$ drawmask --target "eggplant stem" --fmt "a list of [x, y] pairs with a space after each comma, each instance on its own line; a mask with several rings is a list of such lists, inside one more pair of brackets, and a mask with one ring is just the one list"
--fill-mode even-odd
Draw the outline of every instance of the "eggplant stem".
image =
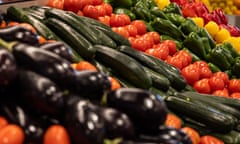
[[0, 38], [0, 46], [1, 46], [8, 49], [8, 50], [12, 51], [14, 44], [15, 46], [17, 42], [7, 42], [4, 40]]

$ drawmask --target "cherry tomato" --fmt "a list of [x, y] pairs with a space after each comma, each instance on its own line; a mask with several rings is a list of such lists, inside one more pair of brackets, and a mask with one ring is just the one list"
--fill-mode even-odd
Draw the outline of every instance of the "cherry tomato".
[[84, 16], [89, 17], [95, 19], [99, 18], [98, 17], [98, 15], [97, 11], [98, 11], [96, 7], [92, 5], [85, 5], [82, 11], [84, 15]]
[[98, 17], [101, 17], [106, 15], [106, 11], [103, 5], [98, 5], [94, 6], [96, 7], [98, 15]]
[[63, 9], [64, 7], [64, 0], [48, 0], [47, 6], [59, 9]]
[[224, 89], [218, 90], [213, 91], [212, 95], [221, 96], [225, 97], [229, 97], [229, 92], [227, 88], [222, 88]]
[[224, 86], [225, 87], [223, 79], [220, 78], [215, 76], [213, 76], [209, 78], [209, 84], [211, 88], [212, 91], [221, 90], [223, 90]]
[[240, 92], [240, 80], [238, 79], [232, 79], [228, 81], [230, 82], [229, 83], [228, 88], [231, 93], [238, 92]]
[[240, 99], [240, 92], [233, 92], [235, 93], [231, 93], [230, 97], [233, 98], [235, 98]]
[[209, 135], [205, 135], [201, 137], [200, 140], [199, 144], [224, 144], [224, 142], [217, 138]]
[[121, 87], [120, 83], [119, 82], [116, 78], [110, 76], [108, 77], [111, 83], [111, 90], [115, 90]]
[[126, 28], [124, 27], [114, 27], [116, 28], [112, 27], [112, 30], [117, 33], [126, 38], [130, 37], [129, 36], [129, 34]]
[[92, 5], [101, 5], [103, 2], [103, 0], [92, 0]]
[[216, 72], [212, 75], [218, 77], [222, 79], [223, 79], [223, 80], [225, 84], [225, 86], [227, 86], [229, 82], [229, 76], [224, 72], [218, 71], [220, 72]]
[[198, 132], [194, 129], [190, 127], [184, 127], [180, 129], [187, 134], [190, 138], [192, 142], [192, 144], [199, 144], [200, 140], [200, 136]]
[[88, 70], [97, 71], [97, 68], [92, 64], [87, 61], [82, 61], [78, 62], [76, 66], [76, 70], [80, 70], [78, 71], [84, 70]]
[[154, 43], [155, 44], [159, 44], [161, 40], [160, 36], [158, 32], [153, 31], [151, 32], [147, 32], [147, 34], [153, 37]]
[[204, 78], [202, 79], [201, 79], [197, 81], [193, 84], [193, 88], [198, 92], [201, 93], [210, 94], [211, 90], [210, 86], [208, 82], [209, 79], [205, 78]]
[[129, 34], [129, 36], [130, 36], [134, 37], [138, 34], [136, 26], [132, 25], [127, 25], [125, 26]]
[[118, 27], [126, 25], [125, 24], [125, 19], [123, 19], [123, 17], [119, 14], [112, 14], [110, 17], [110, 26], [113, 27]]
[[182, 55], [186, 57], [188, 61], [188, 64], [192, 63], [192, 57], [189, 52], [188, 52], [184, 50], [179, 50], [181, 51], [177, 51], [174, 55]]
[[180, 129], [182, 126], [182, 122], [180, 118], [181, 117], [179, 117], [174, 114], [168, 113], [167, 116], [165, 123], [165, 125], [169, 127], [173, 127], [177, 129]]
[[70, 144], [70, 138], [68, 134], [66, 129], [63, 126], [59, 125], [53, 125], [49, 127], [46, 131], [44, 135], [43, 142], [44, 140], [43, 144]]
[[167, 45], [169, 48], [169, 54], [172, 55], [176, 53], [177, 49], [176, 43], [174, 41], [170, 40], [164, 40], [162, 43]]
[[9, 124], [6, 118], [5, 118], [1, 116], [0, 117], [0, 130], [4, 127], [8, 125]]
[[131, 25], [135, 25], [136, 26], [138, 31], [138, 35], [142, 35], [146, 33], [147, 32], [147, 28], [145, 23], [143, 22], [145, 21], [139, 20], [135, 20], [131, 22]]
[[85, 4], [81, 1], [77, 0], [63, 0], [64, 4], [64, 9], [68, 11], [72, 11], [76, 13], [83, 8], [83, 4]]
[[186, 79], [187, 83], [191, 85], [195, 83], [195, 82], [199, 80], [199, 75], [200, 77], [199, 73], [199, 69], [196, 65], [192, 64], [191, 64], [187, 66], [182, 69], [181, 72], [182, 76]]
[[106, 15], [111, 16], [111, 15], [113, 11], [113, 9], [111, 5], [107, 3], [102, 3], [101, 6], [102, 4], [106, 12]]
[[1, 129], [0, 130], [0, 144], [23, 144], [24, 140], [25, 137], [24, 132], [18, 125], [12, 124], [10, 124], [6, 126]]
[[99, 21], [109, 26], [110, 26], [110, 16], [104, 15], [106, 16], [98, 17], [98, 19]]

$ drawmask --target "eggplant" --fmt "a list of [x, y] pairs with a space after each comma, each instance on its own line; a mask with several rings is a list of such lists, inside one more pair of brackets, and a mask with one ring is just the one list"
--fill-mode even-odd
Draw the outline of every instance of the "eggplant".
[[140, 134], [138, 139], [143, 142], [149, 142], [163, 144], [192, 144], [192, 142], [189, 136], [185, 133], [179, 129], [176, 129], [172, 127], [160, 126], [158, 129], [158, 133], [154, 135], [150, 135]]
[[69, 46], [68, 48], [67, 45], [60, 41], [55, 41], [57, 42], [53, 42], [45, 43], [39, 46], [42, 49], [53, 52], [54, 53], [55, 53], [61, 57], [66, 59], [67, 60], [71, 62], [73, 62], [74, 58], [72, 51]]
[[131, 121], [126, 114], [119, 111], [113, 108], [105, 107], [101, 107], [100, 109], [100, 113], [104, 120], [106, 129], [106, 137], [110, 139], [118, 138], [118, 137], [130, 139], [128, 138], [134, 138], [135, 136], [135, 130], [133, 125]]
[[38, 49], [40, 48], [32, 46], [22, 43], [16, 43], [12, 48], [12, 52], [19, 66], [29, 69], [30, 69], [52, 80], [60, 86], [64, 88], [68, 85], [69, 85], [70, 79], [74, 76], [76, 71], [72, 68], [70, 62], [51, 52], [43, 49]]
[[55, 83], [49, 79], [36, 73], [29, 70], [20, 69], [18, 73], [16, 81], [19, 89], [19, 94], [18, 94], [24, 104], [25, 104], [31, 109], [36, 112], [43, 114], [46, 114], [54, 116], [60, 114], [63, 110], [65, 106], [65, 96], [63, 93]]
[[107, 94], [107, 105], [111, 107], [115, 108], [127, 114], [134, 124], [138, 132], [147, 133], [153, 133], [157, 131], [158, 126], [164, 124], [167, 114], [167, 108], [163, 100], [159, 95], [155, 95], [146, 90], [137, 88], [120, 88]]
[[25, 138], [24, 143], [28, 144], [32, 143], [37, 144], [42, 144], [43, 137], [45, 129], [41, 122], [40, 122], [32, 117], [27, 113], [25, 109], [19, 105], [15, 103], [5, 102], [6, 103], [1, 103], [0, 108], [0, 114], [5, 117], [8, 121], [9, 123], [13, 123], [18, 125], [23, 129], [25, 134]]
[[17, 71], [17, 67], [16, 62], [14, 57], [10, 51], [2, 47], [0, 47], [0, 85], [7, 85], [16, 77]]
[[76, 93], [82, 97], [97, 101], [101, 100], [104, 93], [105, 92], [107, 92], [111, 90], [111, 85], [110, 80], [109, 80], [107, 75], [106, 74], [95, 71], [87, 70], [84, 70], [76, 72], [75, 77], [73, 77], [72, 81], [71, 79], [72, 83], [68, 88], [73, 92]]
[[99, 106], [95, 105], [88, 100], [83, 99], [77, 96], [71, 96], [67, 101], [66, 112], [64, 113], [65, 117], [65, 118], [64, 122], [73, 143], [80, 144], [80, 143], [85, 144], [103, 144], [105, 133], [105, 127], [103, 118], [100, 116], [99, 111]]
[[0, 38], [1, 38], [6, 41], [17, 41], [29, 44], [30, 45], [34, 45], [38, 44], [38, 41], [37, 34], [26, 28], [18, 25], [14, 26], [7, 27], [0, 29]]

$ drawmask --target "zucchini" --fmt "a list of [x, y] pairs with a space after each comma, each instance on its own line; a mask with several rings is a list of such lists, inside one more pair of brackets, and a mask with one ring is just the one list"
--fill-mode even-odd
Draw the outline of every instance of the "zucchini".
[[179, 97], [173, 96], [168, 96], [165, 100], [166, 103], [168, 108], [174, 112], [197, 121], [201, 123], [206, 125], [208, 127], [217, 132], [225, 132], [223, 133], [229, 132], [234, 129], [234, 128], [236, 125], [236, 118], [231, 115], [224, 113], [219, 112], [217, 109], [211, 108], [206, 107], [206, 103], [205, 105], [200, 105], [187, 100]]
[[60, 40], [60, 38], [46, 26], [43, 22], [32, 16], [27, 14], [23, 9], [12, 6], [9, 6], [7, 10], [7, 16], [14, 20], [21, 22], [25, 22], [30, 24], [36, 29], [37, 33], [47, 39], [54, 40]]
[[94, 47], [97, 51], [96, 50], [96, 55], [95, 59], [100, 62], [107, 65], [122, 77], [137, 87], [145, 89], [148, 89], [152, 84], [152, 80], [147, 73], [143, 68], [141, 64], [134, 59], [129, 56], [114, 49], [110, 48], [106, 46], [100, 45], [95, 45]]
[[178, 90], [181, 90], [185, 88], [186, 84], [187, 84], [185, 80], [182, 76], [179, 70], [173, 66], [168, 64], [165, 62], [159, 59], [152, 56], [146, 54], [140, 51], [136, 50], [131, 47], [122, 45], [117, 48], [119, 51], [124, 53], [132, 57], [138, 61], [143, 65], [164, 76], [170, 81], [172, 87]]
[[60, 20], [55, 18], [47, 18], [46, 23], [53, 31], [63, 39], [63, 41], [73, 48], [83, 59], [91, 60], [94, 57], [96, 50], [93, 46], [86, 38], [81, 35], [71, 27], [67, 24]]

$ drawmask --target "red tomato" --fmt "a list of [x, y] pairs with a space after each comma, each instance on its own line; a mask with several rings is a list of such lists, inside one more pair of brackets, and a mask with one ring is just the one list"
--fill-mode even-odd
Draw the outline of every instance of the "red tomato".
[[108, 15], [102, 17], [98, 17], [98, 20], [103, 23], [109, 26], [110, 24], [110, 16], [106, 16]]
[[179, 50], [181, 51], [177, 51], [174, 55], [182, 55], [186, 57], [188, 61], [188, 64], [192, 63], [192, 57], [189, 52], [188, 52], [184, 50]]
[[23, 144], [24, 140], [25, 137], [24, 132], [18, 125], [12, 124], [10, 124], [4, 127], [0, 130], [0, 144]]
[[113, 31], [117, 33], [126, 38], [130, 37], [129, 36], [129, 34], [126, 28], [124, 27], [116, 27], [111, 29], [113, 30]]
[[103, 5], [97, 5], [95, 6], [97, 10], [98, 17], [101, 17], [106, 15], [106, 11]]
[[92, 5], [101, 5], [103, 2], [103, 0], [90, 0], [92, 1]]
[[147, 41], [142, 39], [136, 38], [138, 39], [135, 39], [132, 43], [132, 47], [138, 50], [143, 51], [147, 51], [145, 50], [149, 49], [149, 47]]
[[177, 57], [167, 56], [166, 62], [169, 64], [170, 64], [180, 69], [180, 71], [183, 67], [182, 61]]
[[165, 123], [166, 126], [171, 127], [178, 129], [180, 129], [182, 126], [182, 122], [180, 118], [181, 117], [179, 117], [174, 114], [168, 113], [167, 116]]
[[138, 31], [138, 34], [141, 35], [145, 34], [147, 32], [147, 28], [145, 23], [143, 22], [145, 21], [139, 20], [135, 20], [131, 22], [131, 24], [136, 26]]
[[85, 4], [81, 1], [79, 0], [64, 0], [64, 9], [68, 11], [72, 11], [77, 13], [77, 12], [83, 8], [83, 4]]
[[240, 99], [240, 92], [235, 92], [230, 95], [231, 98], [235, 98]]
[[192, 144], [199, 144], [200, 140], [200, 136], [198, 132], [194, 129], [190, 127], [184, 127], [180, 129], [187, 134], [190, 138], [192, 142]]
[[59, 125], [53, 125], [49, 127], [46, 131], [44, 135], [43, 142], [44, 140], [43, 144], [70, 144], [71, 142], [70, 143], [70, 138], [67, 132], [67, 131], [63, 126]]
[[95, 19], [97, 19], [98, 15], [97, 11], [98, 11], [96, 7], [92, 5], [88, 5], [84, 6], [84, 7], [82, 11], [84, 15], [85, 16]]
[[124, 19], [125, 23], [124, 25], [128, 25], [132, 22], [131, 21], [130, 17], [126, 14], [119, 14], [122, 19]]
[[113, 11], [113, 9], [111, 5], [107, 3], [102, 3], [103, 6], [106, 12], [106, 15], [111, 16], [111, 15]]
[[209, 135], [205, 135], [200, 138], [200, 143], [198, 144], [224, 144], [224, 142], [217, 138]]
[[229, 82], [229, 76], [224, 72], [222, 72], [218, 71], [220, 72], [216, 72], [212, 75], [218, 77], [222, 79], [223, 79], [223, 80], [225, 84], [225, 86], [227, 86]]
[[209, 84], [211, 88], [212, 91], [221, 90], [223, 90], [224, 86], [225, 88], [224, 81], [222, 79], [218, 77], [213, 76], [209, 78]]
[[231, 93], [238, 92], [240, 92], [240, 80], [238, 79], [232, 79], [228, 81], [230, 82], [229, 83], [228, 88]]
[[132, 25], [127, 25], [125, 26], [129, 34], [129, 36], [130, 36], [134, 37], [138, 34], [136, 26]]
[[212, 95], [220, 96], [229, 97], [229, 92], [227, 88], [222, 88], [224, 89], [220, 90], [213, 91]]
[[110, 17], [110, 26], [113, 27], [118, 27], [126, 25], [125, 24], [125, 19], [123, 19], [121, 15], [117, 14], [112, 14]]
[[63, 9], [64, 7], [64, 0], [48, 0], [47, 6], [59, 9]]
[[147, 34], [153, 37], [154, 43], [155, 44], [159, 44], [161, 40], [159, 33], [153, 31], [151, 32], [147, 32]]
[[176, 53], [177, 49], [176, 43], [174, 41], [170, 40], [164, 40], [162, 43], [167, 45], [169, 47], [169, 51], [170, 53], [168, 54], [172, 55]]
[[199, 70], [197, 66], [193, 64], [191, 64], [187, 66], [182, 69], [181, 72], [182, 76], [186, 79], [187, 83], [191, 85], [195, 83], [195, 82], [199, 80]]
[[208, 82], [209, 79], [205, 78], [202, 79], [197, 81], [193, 84], [193, 88], [200, 93], [210, 94], [211, 90], [210, 86]]

